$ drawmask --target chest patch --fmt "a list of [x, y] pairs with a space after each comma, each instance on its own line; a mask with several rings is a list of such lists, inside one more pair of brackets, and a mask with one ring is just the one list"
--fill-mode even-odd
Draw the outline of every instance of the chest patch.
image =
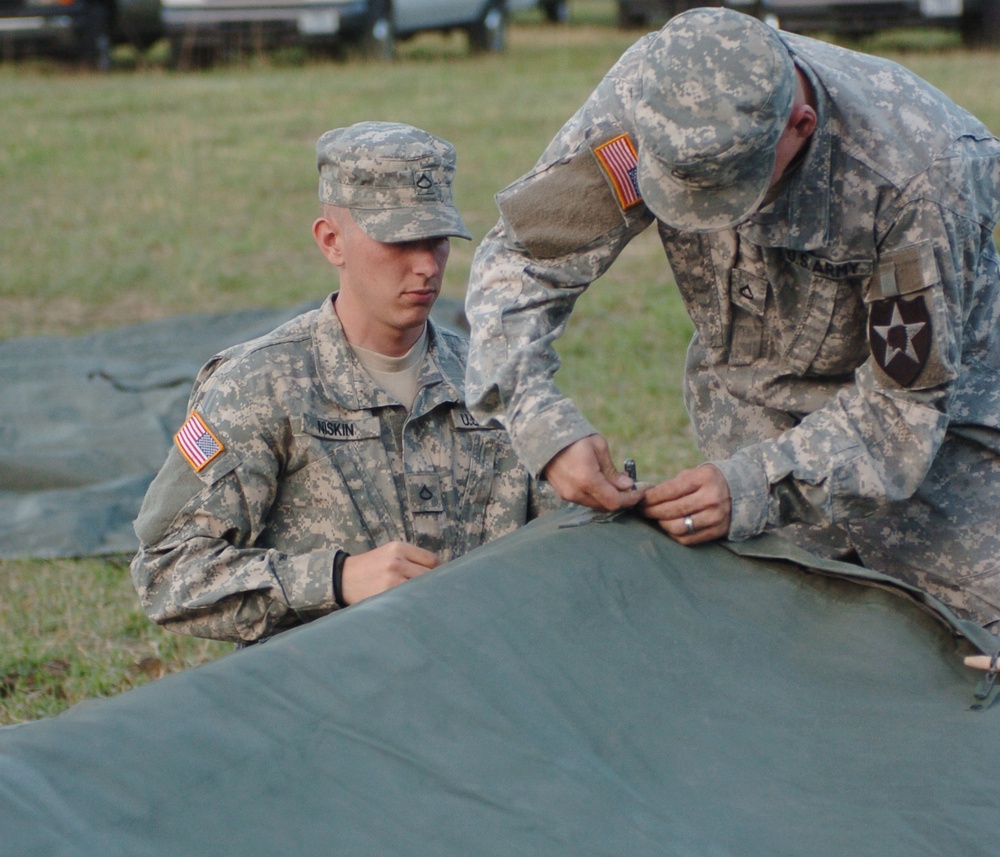
[[353, 441], [377, 438], [381, 436], [378, 419], [373, 417], [351, 420], [339, 418], [332, 418], [320, 417], [310, 414], [303, 414], [302, 420], [304, 432], [320, 439], [335, 441]]
[[466, 408], [454, 408], [450, 413], [450, 418], [454, 429], [458, 431], [486, 431], [495, 430], [493, 426], [480, 424]]
[[873, 355], [880, 368], [891, 378], [902, 386], [907, 387], [914, 383], [927, 363], [931, 348], [932, 338], [931, 320], [923, 297], [918, 297], [910, 300], [898, 299], [884, 299], [873, 302], [870, 307], [868, 327], [869, 340]]
[[431, 514], [443, 512], [444, 508], [440, 475], [433, 472], [419, 472], [407, 476], [407, 492], [410, 507], [414, 514]]
[[790, 264], [806, 270], [813, 274], [829, 279], [840, 280], [851, 278], [870, 278], [874, 268], [873, 263], [868, 260], [846, 260], [838, 262], [821, 258], [804, 252], [791, 250], [783, 250], [782, 255], [783, 259]]

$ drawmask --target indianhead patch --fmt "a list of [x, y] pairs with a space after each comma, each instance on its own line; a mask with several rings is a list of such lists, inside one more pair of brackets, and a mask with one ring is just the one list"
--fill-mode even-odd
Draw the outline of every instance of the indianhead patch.
[[620, 207], [624, 210], [643, 201], [637, 179], [637, 155], [635, 147], [627, 134], [622, 134], [594, 148], [594, 153], [610, 180], [617, 196]]
[[868, 323], [868, 335], [872, 353], [879, 367], [891, 378], [902, 386], [907, 387], [914, 383], [926, 365], [931, 350], [932, 338], [931, 320], [923, 296], [907, 300], [901, 298], [877, 300], [871, 304]]
[[174, 438], [177, 447], [196, 472], [200, 472], [209, 463], [224, 451], [224, 446], [198, 414], [192, 411], [190, 415]]

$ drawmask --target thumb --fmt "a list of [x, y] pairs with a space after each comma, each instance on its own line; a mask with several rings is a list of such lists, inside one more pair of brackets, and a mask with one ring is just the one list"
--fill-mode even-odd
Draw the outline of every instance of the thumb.
[[609, 449], [606, 442], [597, 446], [595, 453], [601, 474], [613, 485], [620, 490], [625, 491], [633, 488], [633, 480], [626, 474], [619, 471], [611, 458]]

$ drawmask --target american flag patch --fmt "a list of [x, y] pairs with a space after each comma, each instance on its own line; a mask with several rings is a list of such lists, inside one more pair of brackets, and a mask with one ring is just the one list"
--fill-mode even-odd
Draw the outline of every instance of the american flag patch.
[[620, 206], [626, 209], [642, 201], [637, 179], [637, 153], [628, 135], [623, 134], [594, 148], [595, 155], [607, 173], [615, 190]]
[[211, 431], [202, 419], [196, 412], [192, 412], [174, 438], [178, 448], [197, 473], [199, 472], [224, 450], [224, 446]]

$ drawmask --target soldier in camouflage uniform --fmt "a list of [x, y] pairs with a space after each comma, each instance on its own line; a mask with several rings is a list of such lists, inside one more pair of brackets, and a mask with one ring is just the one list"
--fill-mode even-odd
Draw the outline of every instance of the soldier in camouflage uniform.
[[164, 465], [149, 490], [135, 526], [141, 544], [131, 572], [149, 617], [174, 631], [229, 641], [254, 642], [395, 586], [520, 526], [558, 498], [536, 495], [503, 430], [478, 424], [464, 406], [463, 385], [467, 343], [461, 336], [438, 327], [428, 318], [442, 282], [451, 236], [471, 237], [453, 203], [454, 148], [447, 142], [408, 125], [363, 123], [325, 133], [317, 143], [321, 215], [312, 228], [319, 248], [339, 273], [340, 290], [315, 309], [260, 338], [220, 353], [199, 372], [189, 403], [189, 414]]
[[[1000, 605], [1000, 271], [993, 234], [1000, 211], [1000, 140], [941, 93], [897, 64], [770, 28], [731, 9], [697, 9], [679, 16], [629, 49], [548, 147], [533, 170], [497, 195], [502, 218], [477, 251], [466, 305], [473, 331], [466, 388], [476, 418], [505, 420], [518, 453], [534, 473], [543, 474], [563, 497], [606, 511], [636, 505], [684, 545], [776, 530], [817, 553], [854, 560], [929, 590], [965, 616], [997, 631]], [[685, 366], [685, 401], [706, 463], [642, 491], [614, 467], [604, 439], [552, 382], [559, 361], [552, 347], [580, 294], [609, 267], [626, 244], [654, 221], [695, 330]]]

